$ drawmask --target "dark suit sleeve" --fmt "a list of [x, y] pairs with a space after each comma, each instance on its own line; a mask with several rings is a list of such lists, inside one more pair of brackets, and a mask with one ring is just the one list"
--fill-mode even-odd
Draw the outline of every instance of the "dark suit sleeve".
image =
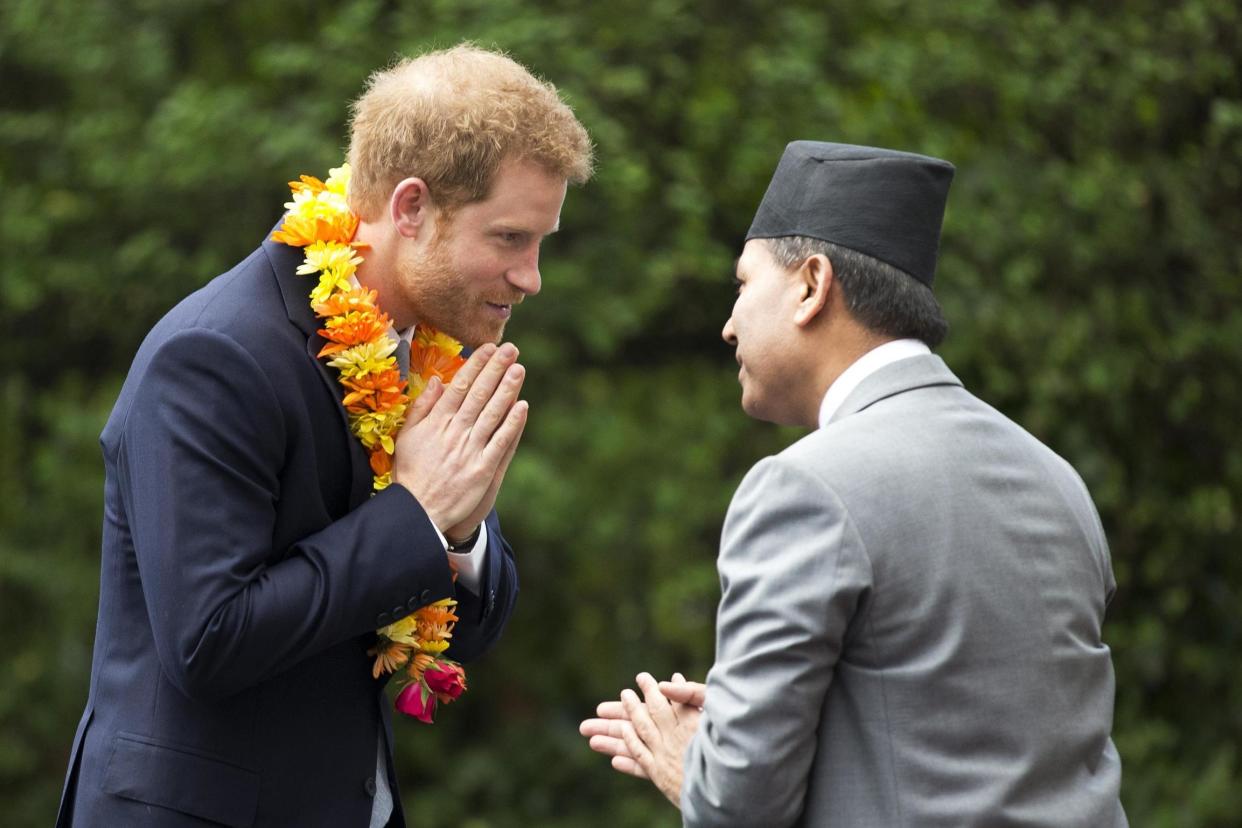
[[460, 661], [472, 660], [490, 648], [500, 636], [514, 608], [518, 589], [518, 579], [513, 550], [501, 534], [498, 516], [494, 510], [486, 518], [488, 543], [484, 567], [480, 580], [478, 594], [460, 585], [455, 593], [458, 603], [457, 614], [460, 619], [454, 630], [451, 645], [446, 655]]
[[167, 677], [191, 698], [221, 698], [243, 690], [321, 650], [375, 628], [378, 615], [402, 606], [410, 610], [453, 593], [450, 569], [435, 531], [412, 495], [399, 485], [390, 487], [339, 520], [282, 551], [271, 548], [286, 440], [280, 405], [271, 382], [252, 356], [230, 338], [213, 330], [193, 329], [177, 333], [158, 348], [142, 375], [122, 430], [118, 461], [119, 478], [156, 650]]

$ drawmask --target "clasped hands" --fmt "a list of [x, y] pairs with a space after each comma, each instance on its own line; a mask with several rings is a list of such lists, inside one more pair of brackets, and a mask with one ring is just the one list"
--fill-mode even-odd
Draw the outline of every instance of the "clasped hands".
[[597, 718], [582, 721], [579, 733], [588, 738], [591, 749], [611, 757], [611, 765], [617, 771], [649, 780], [676, 806], [680, 807], [684, 753], [698, 726], [704, 701], [705, 685], [688, 681], [676, 672], [671, 681], [657, 682], [649, 673], [639, 673], [636, 679], [642, 698], [631, 689], [622, 690], [619, 701], [608, 701], [597, 705]]
[[[435, 526], [451, 541], [469, 537], [492, 509], [527, 422], [528, 404], [517, 399], [526, 375], [515, 346], [507, 343], [498, 347], [489, 343], [477, 348], [446, 388], [434, 377], [409, 408], [393, 456], [392, 480], [412, 493]], [[630, 689], [623, 690], [620, 700], [601, 703], [596, 710], [599, 717], [582, 722], [580, 730], [593, 750], [611, 756], [611, 765], [620, 772], [651, 780], [673, 804], [679, 806], [684, 752], [698, 725], [705, 692], [704, 685], [687, 681], [677, 673], [671, 682], [658, 682], [646, 672], [636, 678], [643, 699]]]
[[488, 343], [475, 350], [447, 387], [434, 377], [410, 406], [393, 455], [392, 481], [409, 489], [434, 525], [452, 542], [471, 536], [492, 508], [527, 421], [529, 405], [517, 399], [525, 377], [525, 368], [517, 362], [518, 349], [510, 343], [498, 346]]

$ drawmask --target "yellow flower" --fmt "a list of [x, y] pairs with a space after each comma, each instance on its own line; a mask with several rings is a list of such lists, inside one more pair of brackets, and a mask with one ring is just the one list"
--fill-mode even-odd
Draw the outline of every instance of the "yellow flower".
[[418, 647], [419, 641], [417, 634], [417, 619], [412, 614], [379, 629], [379, 634], [392, 641]]
[[420, 650], [425, 653], [437, 655], [448, 649], [450, 645], [448, 641], [444, 640], [436, 641], [422, 641], [420, 645]]
[[327, 188], [321, 181], [305, 176], [302, 182], [291, 182], [292, 200], [284, 205], [288, 212], [280, 229], [271, 236], [272, 240], [296, 246], [307, 246], [317, 242], [333, 241], [343, 243], [350, 243], [357, 228], [358, 217], [350, 211], [344, 193], [338, 191], [341, 187]]
[[355, 272], [358, 265], [364, 262], [362, 258], [355, 255], [356, 251], [351, 245], [328, 241], [316, 241], [304, 249], [304, 262], [297, 269], [297, 275], [310, 275], [320, 271], [333, 270], [346, 279]]
[[382, 446], [387, 453], [391, 454], [395, 449], [395, 441], [391, 435], [398, 431], [403, 423], [405, 406], [401, 406], [400, 410], [349, 412], [351, 430], [369, 452], [378, 444]]
[[406, 393], [411, 401], [417, 398], [426, 388], [428, 381], [418, 374], [411, 373], [408, 378], [408, 383]]
[[391, 369], [397, 363], [391, 355], [397, 347], [397, 341], [394, 337], [384, 336], [374, 341], [359, 344], [339, 352], [327, 363], [338, 370], [343, 378], [350, 379], [372, 373]]
[[349, 417], [351, 431], [360, 441], [368, 451], [373, 450], [380, 441], [381, 437], [379, 412], [351, 413]]
[[349, 184], [352, 176], [352, 169], [349, 163], [345, 162], [339, 167], [330, 169], [328, 178], [325, 183], [325, 186], [328, 191], [336, 194], [343, 198], [347, 197]]
[[303, 219], [321, 219], [330, 223], [344, 222], [351, 215], [344, 194], [330, 190], [315, 190], [311, 188], [305, 188], [293, 193], [293, 200], [285, 203], [285, 207], [291, 214]]
[[348, 279], [342, 278], [334, 271], [328, 270], [320, 273], [318, 282], [309, 295], [313, 305], [325, 302], [334, 294], [349, 290], [351, 285]]
[[457, 356], [464, 346], [454, 338], [435, 329], [422, 325], [418, 325], [415, 332], [414, 345], [441, 350], [452, 356]]

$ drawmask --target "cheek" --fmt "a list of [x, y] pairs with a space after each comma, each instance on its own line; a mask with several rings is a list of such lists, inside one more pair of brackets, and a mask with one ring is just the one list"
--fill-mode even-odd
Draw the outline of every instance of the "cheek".
[[484, 245], [470, 251], [462, 251], [453, 256], [453, 268], [467, 287], [483, 287], [503, 278], [507, 266], [506, 259]]
[[754, 294], [743, 294], [736, 302], [733, 311], [732, 317], [735, 333], [738, 338], [739, 346], [745, 346], [748, 350], [753, 349], [764, 335], [762, 315], [762, 309], [757, 302]]

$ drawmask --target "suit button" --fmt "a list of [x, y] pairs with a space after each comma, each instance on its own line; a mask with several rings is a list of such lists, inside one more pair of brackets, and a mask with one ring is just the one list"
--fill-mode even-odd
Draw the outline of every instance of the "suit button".
[[429, 589], [423, 589], [419, 596], [420, 604], [426, 604], [430, 603], [431, 594]]
[[489, 616], [494, 611], [496, 594], [495, 595], [495, 590], [490, 590], [487, 601], [484, 614]]
[[392, 620], [388, 613], [380, 613], [376, 618], [376, 627], [382, 627], [388, 625]]
[[374, 777], [368, 777], [364, 783], [364, 788], [368, 796], [373, 797], [376, 795], [377, 787]]
[[406, 616], [408, 613], [404, 606], [399, 605], [392, 608], [391, 614], [394, 620], [400, 619]]
[[409, 612], [413, 612], [420, 608], [423, 605], [417, 596], [408, 599], [406, 607]]

